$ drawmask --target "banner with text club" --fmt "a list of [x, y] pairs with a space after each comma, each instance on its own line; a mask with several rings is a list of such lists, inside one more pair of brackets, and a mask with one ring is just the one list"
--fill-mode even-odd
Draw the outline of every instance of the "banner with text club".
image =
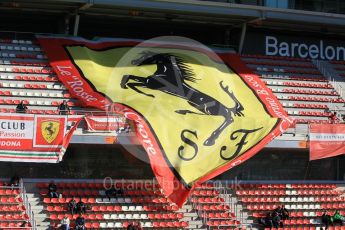
[[240, 164], [254, 155], [274, 138], [286, 130], [292, 123], [276, 98], [260, 79], [242, 62], [239, 56], [227, 52], [216, 53], [203, 46], [180, 42], [143, 41], [124, 39], [101, 39], [94, 41], [77, 38], [64, 38], [40, 36], [38, 40], [59, 78], [69, 90], [72, 95], [80, 100], [85, 105], [104, 110], [111, 108], [112, 112], [122, 114], [127, 119], [134, 121], [135, 130], [138, 138], [148, 155], [152, 169], [165, 195], [180, 207], [196, 186]]
[[61, 161], [74, 131], [82, 117], [78, 116], [63, 116], [20, 114], [14, 114], [0, 113], [0, 161], [30, 162], [45, 163], [56, 163]]

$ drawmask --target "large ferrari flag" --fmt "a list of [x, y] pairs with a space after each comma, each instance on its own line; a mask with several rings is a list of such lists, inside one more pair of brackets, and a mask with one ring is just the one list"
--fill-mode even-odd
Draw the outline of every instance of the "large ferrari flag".
[[195, 186], [241, 163], [255, 154], [276, 136], [280, 135], [291, 123], [278, 101], [259, 79], [243, 64], [238, 56], [225, 53], [217, 54], [204, 47], [181, 43], [153, 41], [143, 43], [132, 40], [109, 40], [89, 41], [78, 38], [73, 39], [65, 38], [38, 37], [40, 42], [59, 77], [74, 96], [79, 98], [85, 105], [96, 107], [100, 109], [115, 108], [115, 111], [134, 121], [137, 135], [149, 157], [152, 169], [165, 193], [175, 203], [181, 206]]

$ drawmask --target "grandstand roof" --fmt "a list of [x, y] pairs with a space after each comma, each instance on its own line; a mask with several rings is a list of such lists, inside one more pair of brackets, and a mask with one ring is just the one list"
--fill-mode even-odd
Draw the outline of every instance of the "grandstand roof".
[[[20, 11], [74, 14], [79, 13], [84, 15], [105, 16], [124, 18], [139, 18], [143, 20], [167, 20], [179, 22], [188, 22], [212, 24], [238, 26], [245, 22], [257, 27], [308, 31], [315, 32], [345, 34], [342, 27], [345, 25], [345, 15], [337, 14], [315, 12], [287, 9], [281, 9], [247, 5], [195, 0], [140, 0], [70, 0], [38, 0], [34, 1], [16, 0], [5, 0], [0, 2], [0, 11]], [[295, 23], [303, 21], [303, 23]]]

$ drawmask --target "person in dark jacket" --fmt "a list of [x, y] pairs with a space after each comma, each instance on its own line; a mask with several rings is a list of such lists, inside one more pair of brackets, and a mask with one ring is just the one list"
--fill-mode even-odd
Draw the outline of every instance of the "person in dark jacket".
[[20, 182], [20, 180], [19, 176], [15, 175], [10, 179], [9, 187], [10, 185], [13, 189], [13, 187], [18, 187]]
[[127, 230], [136, 230], [136, 226], [134, 221], [132, 222], [127, 226]]
[[23, 100], [17, 105], [16, 109], [16, 113], [26, 113], [27, 109], [27, 106], [25, 105]]
[[324, 211], [321, 217], [321, 222], [325, 225], [325, 229], [327, 230], [328, 229], [330, 224], [332, 224], [332, 220], [331, 216], [326, 212], [328, 211]]
[[74, 215], [77, 211], [77, 204], [74, 198], [68, 203], [68, 208], [72, 215]]
[[66, 100], [62, 100], [64, 101], [59, 105], [58, 110], [60, 115], [68, 115], [70, 111], [70, 109], [68, 105]]
[[273, 227], [275, 228], [279, 228], [281, 220], [281, 219], [278, 213], [277, 212], [273, 212], [272, 219]]
[[79, 230], [83, 230], [87, 229], [85, 227], [85, 217], [84, 219], [83, 215], [79, 215], [76, 219], [75, 221], [76, 225], [76, 228], [74, 229]]
[[77, 212], [80, 214], [85, 214], [86, 212], [87, 207], [85, 203], [80, 200], [77, 204], [76, 207]]
[[55, 181], [51, 181], [51, 182], [48, 186], [48, 194], [50, 198], [57, 198], [59, 197], [57, 191], [57, 187], [55, 183], [53, 182]]

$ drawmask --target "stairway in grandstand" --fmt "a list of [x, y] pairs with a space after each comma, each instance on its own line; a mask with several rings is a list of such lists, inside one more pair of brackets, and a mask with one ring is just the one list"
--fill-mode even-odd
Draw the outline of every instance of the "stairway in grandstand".
[[13, 188], [8, 186], [5, 182], [0, 182], [0, 229], [13, 229], [18, 228], [27, 230], [31, 229], [33, 224], [32, 222], [30, 208], [27, 202], [26, 203], [27, 199], [24, 192], [22, 188], [16, 187]]
[[28, 113], [39, 114], [57, 114], [57, 107], [63, 100], [67, 101], [73, 113], [78, 109], [78, 101], [72, 98], [63, 84], [60, 82], [50, 66], [42, 50], [33, 37], [25, 40], [7, 39], [0, 39], [0, 112], [15, 112], [16, 106], [22, 99], [28, 108]]
[[[232, 209], [231, 200], [222, 188], [211, 185], [205, 185], [195, 190], [187, 203], [179, 210], [177, 206], [169, 204], [169, 200], [162, 195], [158, 186], [154, 183], [146, 181], [139, 181], [129, 180], [115, 183], [124, 189], [124, 195], [109, 200], [105, 195], [105, 191], [102, 183], [70, 182], [61, 182], [57, 183], [58, 191], [62, 194], [62, 198], [47, 198], [46, 193], [48, 183], [26, 183], [26, 185], [37, 223], [37, 229], [43, 230], [56, 225], [67, 212], [67, 203], [74, 196], [78, 202], [79, 199], [91, 206], [91, 210], [86, 213], [87, 227], [95, 229], [123, 229], [130, 221], [140, 221], [144, 228], [155, 229], [226, 229], [239, 227], [241, 223]], [[69, 217], [73, 219], [77, 216]]]
[[296, 119], [297, 123], [329, 123], [328, 119], [330, 112], [334, 106], [343, 107], [345, 102], [341, 95], [337, 92], [326, 78], [320, 72], [317, 67], [313, 64], [311, 60], [306, 59], [256, 55], [241, 55], [242, 59], [247, 65], [250, 68], [260, 77], [278, 98], [286, 111], [287, 111], [288, 115]]

